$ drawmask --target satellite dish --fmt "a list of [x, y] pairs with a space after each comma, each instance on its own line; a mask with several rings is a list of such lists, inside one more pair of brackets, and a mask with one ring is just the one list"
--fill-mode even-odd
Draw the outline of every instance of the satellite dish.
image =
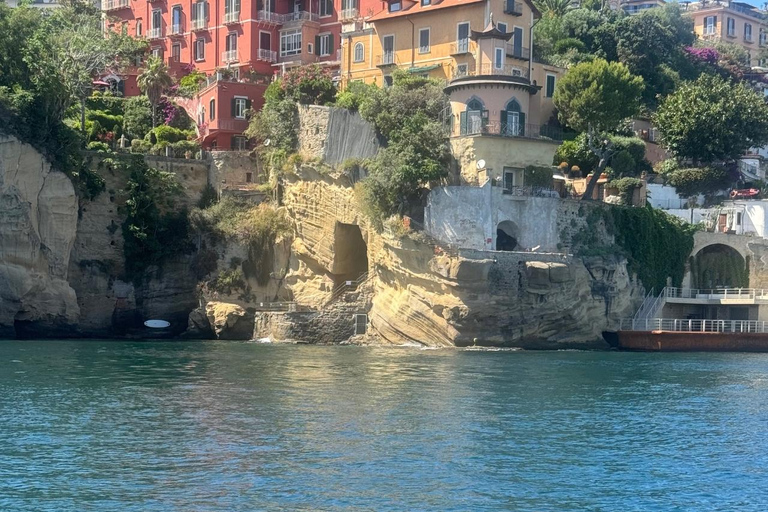
[[486, 165], [486, 163], [484, 159], [481, 159], [477, 161], [477, 168], [480, 170], [485, 169]]
[[264, 146], [269, 146], [271, 143], [271, 138], [270, 140], [269, 138], [264, 141]]
[[144, 326], [151, 328], [159, 329], [166, 328], [170, 326], [170, 323], [164, 320], [148, 320], [144, 322]]

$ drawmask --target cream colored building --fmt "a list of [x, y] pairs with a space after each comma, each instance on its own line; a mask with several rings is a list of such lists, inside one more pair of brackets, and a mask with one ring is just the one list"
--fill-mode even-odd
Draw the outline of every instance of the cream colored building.
[[694, 21], [694, 31], [702, 40], [727, 42], [741, 46], [748, 52], [750, 65], [754, 67], [764, 65], [760, 60], [760, 50], [766, 47], [768, 43], [768, 15], [764, 12], [749, 4], [743, 2], [727, 1], [709, 1], [705, 3], [699, 2], [692, 2], [682, 7]]

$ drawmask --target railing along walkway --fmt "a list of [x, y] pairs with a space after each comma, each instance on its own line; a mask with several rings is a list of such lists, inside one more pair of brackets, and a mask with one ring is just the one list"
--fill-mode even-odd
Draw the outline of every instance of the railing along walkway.
[[654, 318], [652, 319], [623, 319], [620, 323], [620, 330], [629, 331], [653, 331], [676, 332], [707, 332], [730, 333], [768, 333], [768, 321], [736, 320], [667, 319]]
[[684, 288], [666, 287], [663, 291], [664, 297], [668, 299], [690, 299], [713, 300], [764, 300], [768, 301], [768, 290], [764, 289], [746, 288], [730, 288], [708, 289], [694, 289]]

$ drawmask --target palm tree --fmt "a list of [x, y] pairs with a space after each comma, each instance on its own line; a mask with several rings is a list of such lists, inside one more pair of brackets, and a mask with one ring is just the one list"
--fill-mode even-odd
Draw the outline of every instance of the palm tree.
[[561, 17], [571, 8], [572, 0], [537, 0], [535, 3], [541, 12], [552, 17]]
[[173, 78], [168, 74], [168, 69], [161, 59], [154, 57], [150, 57], [147, 61], [145, 70], [137, 78], [139, 88], [148, 98], [152, 107], [152, 127], [155, 128], [156, 122], [156, 109], [164, 92], [173, 84]]

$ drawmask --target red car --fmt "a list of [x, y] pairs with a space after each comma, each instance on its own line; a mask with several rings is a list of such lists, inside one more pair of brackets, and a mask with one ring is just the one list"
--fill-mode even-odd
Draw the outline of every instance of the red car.
[[731, 191], [730, 196], [733, 199], [757, 199], [760, 195], [760, 189], [751, 188], [749, 189], [735, 189]]

